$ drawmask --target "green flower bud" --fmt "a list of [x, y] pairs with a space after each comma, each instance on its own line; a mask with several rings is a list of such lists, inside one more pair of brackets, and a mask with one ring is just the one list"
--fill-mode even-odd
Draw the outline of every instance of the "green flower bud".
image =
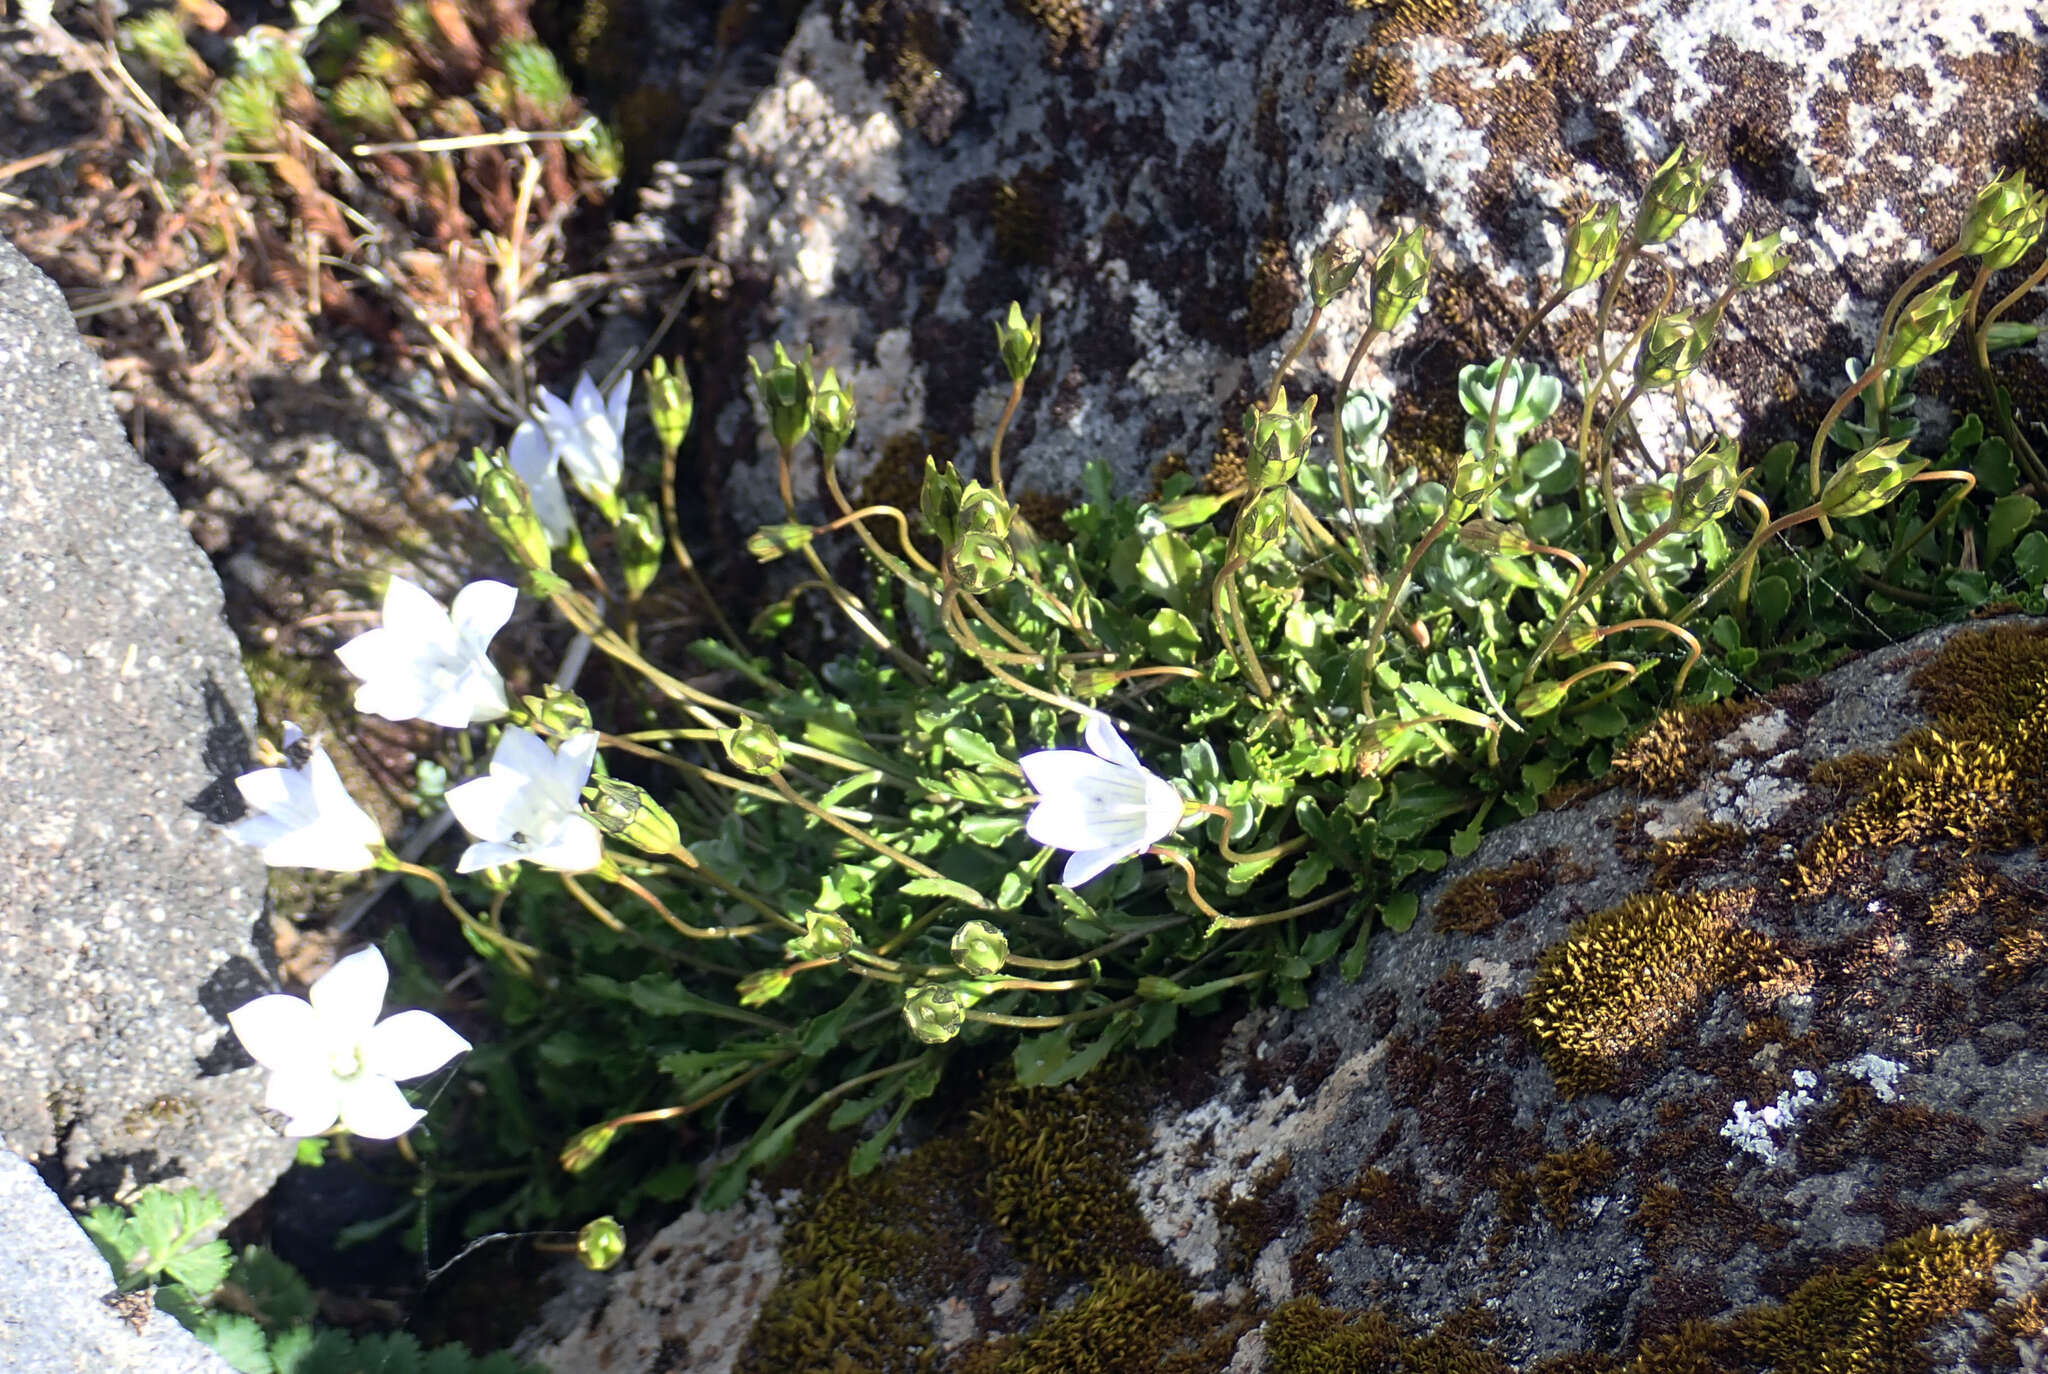
[[1619, 206], [1612, 202], [1604, 202], [1574, 222], [1567, 234], [1565, 260], [1561, 281], [1563, 290], [1574, 291], [1601, 278], [1612, 268], [1619, 254], [1621, 238]]
[[2041, 328], [2034, 324], [2000, 321], [1993, 324], [1988, 331], [1986, 341], [1987, 351], [1994, 354], [2030, 345], [2040, 336]]
[[1447, 508], [1454, 522], [1462, 522], [1479, 513], [1493, 490], [1494, 484], [1491, 464], [1468, 452], [1462, 459], [1454, 475], [1452, 486], [1447, 496]]
[[1635, 218], [1633, 234], [1637, 242], [1644, 245], [1660, 244], [1670, 239], [1699, 209], [1707, 190], [1703, 159], [1685, 160], [1686, 146], [1681, 142], [1653, 174]]
[[579, 695], [556, 684], [548, 684], [540, 696], [527, 695], [520, 698], [532, 718], [546, 733], [562, 738], [594, 729], [588, 705]]
[[1363, 254], [1358, 248], [1339, 238], [1332, 238], [1314, 253], [1310, 261], [1309, 288], [1312, 302], [1318, 308], [1325, 308], [1351, 285], [1363, 263]]
[[1431, 270], [1423, 229], [1416, 227], [1396, 237], [1377, 258], [1372, 276], [1372, 321], [1382, 331], [1392, 331], [1413, 314], [1425, 298]]
[[1789, 264], [1789, 256], [1780, 246], [1783, 230], [1777, 230], [1759, 241], [1746, 234], [1734, 257], [1731, 269], [1732, 278], [1740, 289], [1751, 289], [1765, 284], [1781, 275]]
[[1007, 537], [980, 533], [970, 533], [963, 536], [950, 554], [950, 560], [959, 586], [971, 595], [983, 595], [1007, 583], [1015, 574], [1015, 555]]
[[666, 358], [656, 358], [644, 374], [648, 392], [650, 416], [664, 453], [673, 457], [690, 427], [694, 406], [693, 392], [685, 372], [679, 362], [672, 367]]
[[858, 938], [850, 923], [836, 913], [811, 911], [805, 914], [805, 936], [788, 943], [789, 952], [796, 958], [831, 958], [843, 953], [858, 942]]
[[1981, 257], [1984, 268], [1998, 270], [2014, 265], [2039, 240], [2048, 211], [2048, 194], [2029, 189], [2024, 170], [2015, 176], [1998, 178], [1982, 189], [1965, 223], [1957, 245], [1962, 253]]
[[815, 533], [813, 526], [796, 523], [778, 523], [758, 528], [745, 542], [746, 550], [761, 563], [773, 562], [787, 554], [800, 551], [811, 543]]
[[1915, 476], [1929, 464], [1923, 459], [1898, 461], [1910, 441], [1899, 439], [1870, 446], [1854, 455], [1838, 469], [1823, 489], [1818, 503], [1828, 516], [1845, 519], [1867, 514], [1884, 506]]
[[1120, 679], [1115, 669], [1085, 668], [1074, 672], [1068, 689], [1070, 694], [1083, 700], [1094, 700], [1107, 695], [1118, 687]]
[[629, 600], [635, 600], [641, 596], [659, 573], [665, 547], [661, 518], [652, 498], [644, 494], [627, 497], [624, 510], [615, 528], [616, 547]]
[[764, 721], [749, 719], [736, 726], [721, 730], [719, 737], [733, 765], [745, 773], [765, 776], [779, 771], [784, 761], [782, 742], [773, 727]]
[[608, 1123], [588, 1128], [577, 1135], [562, 1149], [559, 1159], [561, 1167], [570, 1174], [580, 1174], [592, 1166], [610, 1147], [617, 1135], [617, 1128]]
[[1740, 451], [1734, 443], [1723, 441], [1704, 450], [1686, 465], [1677, 482], [1672, 507], [1678, 529], [1689, 533], [1726, 514], [1735, 501], [1742, 479], [1736, 468]]
[[1577, 655], [1589, 652], [1604, 638], [1605, 631], [1601, 626], [1579, 622], [1564, 633], [1559, 640], [1560, 647], [1567, 655]]
[[1535, 544], [1519, 529], [1500, 521], [1489, 519], [1472, 519], [1459, 526], [1457, 533], [1458, 542], [1468, 550], [1487, 555], [1507, 554], [1514, 555], [1527, 554], [1535, 551]]
[[1635, 375], [1637, 385], [1646, 390], [1662, 390], [1674, 385], [1691, 374], [1702, 358], [1711, 338], [1709, 331], [1696, 325], [1688, 315], [1676, 314], [1662, 317], [1654, 323], [1643, 341], [1636, 360]]
[[641, 787], [612, 777], [599, 777], [585, 790], [591, 817], [605, 834], [650, 854], [670, 855], [681, 845], [680, 830], [674, 818]]
[[996, 327], [1000, 355], [1007, 372], [1013, 382], [1022, 382], [1033, 371], [1042, 341], [1042, 315], [1034, 316], [1027, 325], [1019, 304], [1013, 301], [1010, 305], [1006, 319]]
[[755, 1007], [773, 1002], [787, 990], [793, 978], [787, 970], [780, 968], [767, 968], [758, 970], [742, 979], [738, 985], [740, 1005], [744, 1007]]
[[927, 455], [926, 473], [920, 496], [920, 512], [928, 528], [942, 544], [951, 544], [956, 536], [956, 523], [963, 496], [963, 485], [955, 468], [949, 461], [941, 471], [934, 457]]
[[813, 418], [817, 441], [826, 462], [831, 461], [849, 442], [856, 425], [856, 410], [853, 398], [837, 378], [835, 370], [828, 368], [818, 385], [813, 404]]
[[1314, 433], [1313, 418], [1316, 400], [1312, 395], [1299, 411], [1289, 411], [1284, 391], [1272, 408], [1253, 408], [1245, 413], [1244, 428], [1249, 450], [1246, 461], [1247, 476], [1254, 489], [1280, 487], [1293, 480], [1299, 470]]
[[912, 1035], [922, 1043], [937, 1044], [949, 1041], [957, 1035], [965, 1021], [965, 1009], [952, 989], [942, 985], [926, 984], [914, 988], [906, 997], [903, 1013]]
[[1255, 556], [1273, 547], [1286, 531], [1288, 523], [1287, 493], [1282, 489], [1274, 488], [1260, 493], [1248, 503], [1238, 535], [1240, 549], [1246, 556]]
[[626, 1247], [626, 1234], [622, 1225], [613, 1217], [603, 1216], [586, 1223], [579, 1231], [577, 1245], [578, 1258], [587, 1269], [596, 1272], [608, 1271], [617, 1265], [623, 1257]]
[[1136, 987], [1137, 996], [1147, 1001], [1178, 1002], [1186, 991], [1174, 980], [1159, 976], [1149, 975], [1140, 977]]
[[1519, 693], [1514, 704], [1515, 713], [1525, 717], [1535, 717], [1545, 715], [1557, 709], [1563, 702], [1567, 689], [1561, 681], [1543, 681], [1530, 684]]
[[500, 453], [489, 453], [478, 447], [472, 453], [469, 475], [480, 517], [513, 561], [529, 571], [547, 571], [551, 568], [552, 550], [549, 534], [534, 512], [530, 491]]
[[1963, 318], [1965, 299], [1953, 295], [1956, 274], [1952, 273], [1915, 297], [1898, 316], [1887, 350], [1886, 366], [1891, 369], [1916, 366], [1944, 348], [1951, 342]]
[[990, 977], [1000, 972], [1009, 957], [1008, 941], [1002, 931], [986, 921], [972, 920], [961, 926], [952, 939], [950, 949], [955, 964], [968, 973], [977, 977]]
[[814, 390], [809, 350], [801, 363], [793, 361], [780, 341], [773, 345], [774, 363], [764, 372], [757, 359], [749, 358], [757, 389], [769, 414], [771, 429], [780, 447], [792, 448], [808, 433], [812, 425]]

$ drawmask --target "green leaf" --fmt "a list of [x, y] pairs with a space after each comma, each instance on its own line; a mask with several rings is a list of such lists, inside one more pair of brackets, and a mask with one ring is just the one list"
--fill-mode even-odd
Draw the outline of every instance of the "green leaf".
[[942, 896], [961, 901], [979, 910], [988, 910], [992, 904], [986, 896], [965, 884], [947, 878], [919, 876], [912, 878], [904, 883], [901, 890], [904, 894], [914, 896]]
[[1497, 723], [1484, 713], [1455, 703], [1439, 689], [1423, 681], [1408, 681], [1403, 683], [1401, 692], [1408, 697], [1426, 714], [1447, 716], [1461, 723], [1483, 730], [1491, 730]]
[[185, 1286], [196, 1295], [204, 1296], [218, 1289], [227, 1276], [232, 1262], [230, 1248], [225, 1241], [216, 1240], [182, 1251], [162, 1266], [162, 1272]]
[[145, 1248], [128, 1214], [121, 1208], [108, 1204], [100, 1204], [81, 1220], [81, 1225], [108, 1263], [117, 1281], [125, 1282], [140, 1261]]
[[1161, 533], [1146, 541], [1136, 560], [1135, 573], [1140, 585], [1161, 599], [1177, 605], [1184, 605], [1191, 599], [1202, 574], [1201, 560], [1182, 536], [1174, 533]]
[[329, 1142], [324, 1137], [308, 1137], [299, 1140], [294, 1153], [294, 1164], [308, 1168], [323, 1167]]
[[1044, 1086], [1053, 1087], [1077, 1080], [1092, 1070], [1134, 1030], [1141, 1024], [1141, 1018], [1125, 1011], [1111, 1018], [1109, 1027], [1095, 1040], [1080, 1050], [1069, 1055], [1043, 1078]]
[[1331, 872], [1332, 862], [1323, 850], [1313, 850], [1303, 855], [1295, 864], [1288, 875], [1287, 890], [1290, 897], [1298, 901], [1323, 883]]
[[1042, 1086], [1050, 1075], [1071, 1056], [1071, 1042], [1076, 1028], [1070, 1024], [1040, 1034], [1020, 1037], [1012, 1053], [1012, 1061], [1018, 1084], [1027, 1087]]
[[1016, 814], [982, 814], [964, 815], [959, 822], [961, 833], [975, 843], [991, 847], [997, 846], [1023, 829], [1024, 819]]
[[908, 1112], [915, 1103], [907, 1098], [875, 1134], [864, 1140], [853, 1151], [849, 1164], [849, 1173], [856, 1178], [864, 1176], [878, 1166], [887, 1147], [898, 1131]]
[[2048, 584], [2048, 536], [2039, 531], [2032, 531], [2020, 540], [2014, 551], [2014, 562], [2024, 578], [2037, 589]]
[[1785, 578], [1773, 574], [1759, 577], [1752, 588], [1752, 602], [1764, 632], [1769, 635], [1782, 623], [1791, 606], [1793, 593]]
[[1192, 665], [1200, 656], [1202, 649], [1201, 637], [1194, 623], [1179, 611], [1169, 607], [1156, 612], [1146, 629], [1147, 644], [1153, 655], [1166, 664]]
[[1353, 917], [1363, 915], [1364, 919], [1359, 920], [1357, 937], [1339, 965], [1339, 974], [1347, 981], [1356, 982], [1362, 975], [1369, 952], [1370, 939], [1375, 924], [1366, 905], [1362, 903], [1353, 911]]
[[2040, 514], [2040, 505], [2033, 497], [2021, 494], [2005, 495], [1994, 502], [1987, 518], [1983, 564], [1988, 568], [2006, 548], [2012, 545]]
[[960, 726], [949, 726], [943, 731], [941, 738], [947, 750], [955, 757], [975, 767], [1004, 770], [1014, 767], [1012, 761], [979, 733]]
[[242, 1314], [214, 1312], [207, 1315], [196, 1335], [219, 1355], [223, 1361], [241, 1374], [275, 1374], [276, 1369], [269, 1351], [269, 1341], [261, 1326], [253, 1319]]
[[1419, 898], [1414, 892], [1401, 892], [1395, 894], [1387, 900], [1381, 911], [1381, 920], [1388, 929], [1397, 932], [1405, 932], [1411, 928], [1419, 912]]

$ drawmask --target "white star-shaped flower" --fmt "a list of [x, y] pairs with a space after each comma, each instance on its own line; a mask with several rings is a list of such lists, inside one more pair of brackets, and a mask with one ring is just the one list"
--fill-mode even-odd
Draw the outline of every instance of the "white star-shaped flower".
[[560, 454], [540, 418], [533, 417], [519, 425], [511, 439], [508, 451], [508, 464], [527, 487], [535, 514], [555, 547], [567, 545], [573, 525], [573, 519], [559, 474]]
[[285, 1135], [319, 1136], [339, 1121], [345, 1130], [366, 1138], [389, 1139], [402, 1135], [426, 1115], [408, 1102], [396, 1083], [429, 1075], [472, 1046], [435, 1015], [415, 1009], [378, 1021], [389, 977], [383, 958], [373, 946], [343, 959], [310, 987], [309, 1000], [282, 994], [262, 996], [229, 1013], [229, 1025], [249, 1053], [272, 1074], [265, 1092], [265, 1106], [286, 1116]]
[[555, 456], [579, 491], [614, 520], [618, 509], [617, 491], [623, 476], [623, 442], [632, 378], [630, 370], [606, 393], [587, 375], [581, 376], [568, 401], [543, 389], [538, 392], [539, 417]]
[[1041, 845], [1071, 851], [1061, 880], [1069, 887], [1080, 887], [1124, 859], [1139, 854], [1177, 829], [1184, 812], [1183, 799], [1171, 784], [1144, 768], [1108, 716], [1095, 712], [1088, 715], [1083, 736], [1089, 752], [1065, 749], [1042, 750], [1022, 757], [1018, 762], [1041, 799], [1027, 818], [1026, 832]]
[[344, 644], [336, 653], [348, 671], [362, 681], [353, 701], [358, 710], [393, 720], [421, 719], [453, 729], [504, 717], [508, 709], [504, 681], [487, 656], [488, 642], [511, 617], [518, 596], [514, 587], [495, 581], [477, 581], [462, 588], [447, 611], [429, 593], [402, 577], [391, 577], [379, 626]]
[[447, 791], [447, 803], [463, 826], [478, 841], [467, 848], [457, 863], [459, 873], [523, 861], [562, 871], [579, 872], [597, 867], [602, 860], [602, 837], [597, 825], [581, 811], [580, 795], [592, 768], [599, 737], [594, 731], [568, 736], [556, 752], [532, 732], [513, 727], [502, 732], [487, 774]]
[[[227, 827], [232, 839], [260, 850], [266, 865], [354, 872], [371, 867], [385, 840], [378, 824], [353, 801], [324, 749], [308, 743], [304, 766], [267, 768], [238, 776], [235, 785], [254, 814]], [[282, 744], [288, 756], [304, 737], [297, 725], [285, 724]]]

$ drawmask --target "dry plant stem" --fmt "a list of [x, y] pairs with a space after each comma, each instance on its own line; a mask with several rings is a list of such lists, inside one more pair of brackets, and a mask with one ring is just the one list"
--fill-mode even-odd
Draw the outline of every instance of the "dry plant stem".
[[944, 882], [950, 881], [935, 869], [898, 848], [882, 840], [856, 825], [831, 814], [796, 791], [778, 771], [767, 775], [771, 783], [785, 799], [866, 847], [920, 876]]
[[1104, 1018], [1138, 1005], [1140, 999], [1133, 996], [1104, 1006], [1063, 1015], [1021, 1016], [967, 1009], [964, 1016], [968, 1020], [1015, 1029], [1048, 1030]]
[[1025, 387], [1024, 380], [1015, 378], [1005, 407], [1000, 417], [992, 439], [990, 453], [990, 485], [999, 499], [1008, 502], [1002, 475], [1001, 464], [1002, 448], [1009, 427], [1020, 404]]
[[2035, 486], [2048, 489], [2048, 467], [2018, 427], [2006, 392], [1998, 385], [1990, 367], [1988, 342], [1991, 329], [2004, 314], [2048, 277], [2048, 256], [2041, 265], [1991, 309], [1972, 335], [1972, 354], [1980, 380], [1992, 401], [2000, 432]]
[[1273, 924], [1311, 914], [1356, 896], [1356, 891], [1345, 889], [1311, 901], [1277, 911], [1249, 917], [1214, 917], [1211, 929], [1242, 930]]
[[[1333, 449], [1340, 486], [1346, 510], [1354, 512], [1357, 508], [1356, 493], [1349, 466], [1342, 416], [1357, 371], [1380, 331], [1376, 322], [1369, 325], [1350, 354], [1340, 381], [1333, 411]], [[1362, 529], [1354, 518], [1348, 527], [1358, 543], [1357, 557], [1362, 566], [1371, 566]]]
[[405, 152], [447, 152], [476, 148], [521, 145], [546, 142], [583, 143], [591, 137], [591, 121], [587, 121], [573, 129], [560, 131], [534, 131], [506, 130], [495, 133], [455, 136], [410, 141], [353, 145], [349, 151], [356, 157]]
[[466, 931], [501, 950], [510, 966], [522, 977], [531, 978], [533, 961], [544, 957], [538, 949], [515, 940], [489, 925], [480, 921], [455, 899], [446, 881], [433, 869], [400, 860], [393, 860], [394, 871], [428, 880], [435, 888], [442, 904]]

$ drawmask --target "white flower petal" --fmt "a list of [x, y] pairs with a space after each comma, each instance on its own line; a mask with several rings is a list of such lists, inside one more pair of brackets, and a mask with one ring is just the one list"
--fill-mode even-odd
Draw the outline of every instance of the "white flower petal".
[[230, 837], [238, 843], [261, 850], [296, 832], [298, 828], [272, 815], [258, 814], [230, 824], [226, 828]]
[[1032, 788], [1042, 796], [1052, 797], [1069, 792], [1082, 785], [1125, 776], [1125, 770], [1092, 754], [1078, 750], [1057, 749], [1037, 751], [1020, 757], [1019, 764]]
[[323, 1067], [305, 1070], [274, 1072], [266, 1086], [264, 1105], [270, 1110], [281, 1113], [288, 1118], [283, 1130], [286, 1135], [300, 1137], [320, 1135], [333, 1126], [339, 1114], [340, 1096], [338, 1083]]
[[551, 794], [569, 810], [580, 811], [580, 795], [591, 773], [600, 737], [596, 731], [585, 731], [565, 738], [555, 754], [555, 761], [549, 777]]
[[394, 575], [390, 580], [382, 608], [381, 625], [401, 641], [431, 645], [446, 650], [455, 649], [454, 625], [447, 612], [432, 595], [402, 576]]
[[395, 721], [405, 721], [422, 718], [429, 707], [430, 695], [419, 683], [407, 677], [389, 676], [364, 682], [355, 693], [353, 704], [357, 711]]
[[388, 969], [380, 952], [372, 945], [339, 961], [309, 988], [309, 998], [333, 1049], [358, 1045], [377, 1021], [388, 984]]
[[1070, 798], [1042, 800], [1026, 818], [1026, 833], [1039, 844], [1058, 849], [1083, 850], [1104, 847], [1141, 847], [1146, 841], [1143, 805], [1114, 809], [1089, 807]]
[[339, 1112], [342, 1125], [353, 1134], [372, 1139], [393, 1139], [407, 1131], [425, 1116], [425, 1112], [411, 1106], [395, 1083], [386, 1078], [367, 1073], [339, 1082]]
[[570, 399], [570, 405], [578, 422], [592, 415], [603, 416], [606, 412], [606, 399], [587, 372], [580, 375]]
[[566, 401], [543, 388], [538, 390], [536, 398], [542, 408], [542, 423], [551, 431], [550, 438], [554, 441], [558, 454], [560, 449], [560, 434], [575, 428], [576, 414], [574, 407]]
[[525, 858], [527, 851], [509, 844], [495, 841], [482, 841], [468, 846], [458, 860], [457, 872], [466, 874], [486, 868], [517, 863]]
[[316, 747], [306, 770], [320, 822], [334, 831], [337, 836], [367, 847], [381, 846], [383, 842], [381, 828], [354, 800], [345, 787], [331, 759], [324, 750]]
[[1127, 846], [1110, 846], [1096, 849], [1078, 850], [1068, 856], [1061, 881], [1068, 887], [1077, 889], [1100, 875], [1118, 863], [1140, 851]]
[[522, 809], [521, 798], [524, 780], [514, 775], [496, 775], [474, 779], [449, 790], [444, 796], [448, 806], [467, 832], [479, 840], [506, 842], [517, 828], [517, 813]]
[[545, 844], [527, 851], [524, 856], [527, 861], [559, 871], [582, 872], [597, 867], [602, 860], [602, 835], [594, 823], [579, 816], [564, 820], [555, 835]]
[[281, 1071], [324, 1064], [327, 1050], [320, 1021], [311, 1004], [303, 998], [281, 994], [271, 994], [257, 998], [228, 1013], [230, 1029], [255, 1061], [267, 1068]]
[[429, 1075], [472, 1047], [469, 1042], [435, 1015], [417, 1009], [397, 1014], [376, 1025], [362, 1045], [365, 1068], [369, 1073], [400, 1082]]
[[1112, 720], [1102, 712], [1090, 712], [1084, 728], [1084, 741], [1089, 749], [1105, 760], [1134, 770], [1143, 771], [1143, 766]]
[[480, 580], [464, 586], [454, 598], [450, 612], [453, 625], [464, 643], [480, 655], [499, 630], [509, 621], [515, 609], [518, 595], [516, 588], [494, 580]]
[[361, 839], [321, 824], [291, 830], [261, 846], [261, 858], [270, 867], [313, 869], [340, 872], [358, 872], [374, 866], [375, 854]]
[[1172, 834], [1177, 830], [1186, 812], [1184, 801], [1178, 791], [1168, 781], [1148, 773], [1144, 779], [1145, 797], [1144, 835], [1147, 847]]
[[299, 805], [293, 784], [297, 776], [295, 770], [284, 768], [265, 768], [240, 775], [235, 780], [236, 786], [247, 805], [254, 811], [280, 816]]
[[605, 408], [610, 427], [615, 436], [623, 436], [628, 416], [628, 410], [633, 379], [633, 371], [627, 370], [605, 396]]
[[520, 727], [511, 727], [502, 732], [490, 764], [490, 771], [493, 776], [509, 776], [527, 780], [547, 779], [557, 770], [556, 753], [536, 734]]

